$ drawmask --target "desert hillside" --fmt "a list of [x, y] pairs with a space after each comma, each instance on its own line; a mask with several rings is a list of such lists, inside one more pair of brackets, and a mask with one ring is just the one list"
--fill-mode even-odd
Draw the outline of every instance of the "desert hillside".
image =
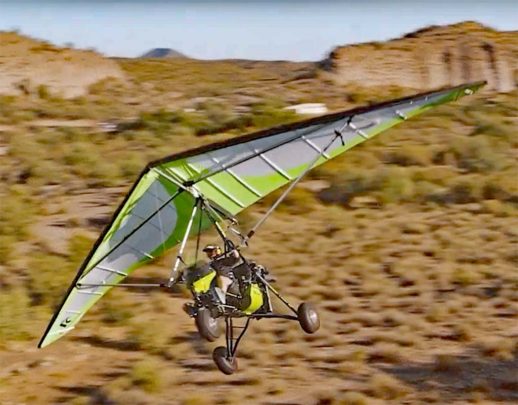
[[[311, 172], [257, 234], [246, 254], [267, 266], [278, 279], [276, 286], [296, 305], [303, 300], [315, 303], [322, 317], [322, 329], [314, 335], [305, 335], [295, 322], [262, 320], [253, 324], [239, 351], [240, 372], [228, 377], [217, 371], [210, 354], [223, 340], [212, 344], [201, 340], [180, 306], [189, 299], [186, 290], [114, 289], [89, 311], [73, 332], [43, 350], [35, 346], [83, 259], [147, 162], [187, 149], [303, 118], [284, 108], [295, 103], [320, 102], [332, 110], [346, 109], [416, 93], [416, 87], [435, 85], [416, 83], [399, 61], [414, 57], [421, 38], [462, 36], [464, 32], [457, 26], [429, 29], [399, 41], [398, 58], [384, 57], [384, 73], [399, 80], [367, 80], [361, 67], [355, 81], [336, 82], [339, 70], [324, 71], [317, 63], [174, 59], [105, 59], [87, 52], [93, 65], [108, 66], [124, 80], [107, 78], [84, 88], [81, 96], [67, 98], [64, 92], [24, 91], [0, 96], [0, 404], [182, 404], [417, 404], [516, 403], [518, 358], [518, 181], [518, 90], [492, 88], [408, 120]], [[175, 251], [134, 272], [131, 282], [159, 282], [168, 276]], [[238, 216], [246, 231], [274, 200], [273, 195]], [[33, 43], [16, 35], [14, 40], [28, 42], [15, 59], [21, 66], [34, 64]], [[363, 55], [377, 54], [372, 44], [340, 48]], [[507, 43], [516, 34], [491, 32], [493, 44]], [[64, 89], [73, 83], [56, 72], [52, 79]], [[38, 58], [57, 58], [64, 67], [60, 52], [42, 51]], [[215, 234], [204, 234], [201, 243], [214, 242]], [[377, 46], [392, 49], [394, 40]], [[82, 64], [73, 58], [74, 69]]]
[[48, 91], [67, 97], [76, 97], [86, 93], [89, 86], [105, 78], [123, 78], [122, 72], [116, 63], [93, 51], [85, 51], [58, 47], [44, 41], [37, 40], [12, 32], [0, 32], [0, 94], [36, 93], [40, 88], [40, 91]]
[[518, 31], [508, 32], [500, 32], [474, 22], [465, 22], [450, 26], [434, 26], [425, 28], [396, 39], [382, 43], [368, 43], [351, 46], [344, 46], [334, 49], [327, 60], [323, 61], [322, 66], [332, 72], [336, 81], [343, 84], [361, 82], [366, 86], [391, 85], [425, 89], [453, 85], [476, 80], [487, 80], [489, 89], [505, 92], [515, 89], [518, 72]]

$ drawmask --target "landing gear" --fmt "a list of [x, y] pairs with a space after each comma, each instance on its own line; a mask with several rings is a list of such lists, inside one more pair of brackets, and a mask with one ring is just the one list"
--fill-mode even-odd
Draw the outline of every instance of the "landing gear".
[[[238, 369], [237, 356], [236, 357], [238, 345], [248, 328], [250, 323], [251, 317], [247, 317], [245, 324], [240, 326], [234, 324], [234, 319], [230, 316], [226, 316], [225, 319], [226, 331], [225, 335], [226, 339], [226, 346], [219, 346], [214, 349], [213, 354], [213, 359], [219, 370], [228, 376], [232, 374]], [[234, 332], [239, 331], [237, 335]]]
[[212, 317], [209, 309], [205, 308], [200, 308], [197, 313], [195, 317], [195, 323], [198, 330], [201, 336], [210, 342], [217, 340], [221, 333], [219, 326], [218, 320]]
[[316, 310], [312, 304], [308, 303], [301, 303], [297, 310], [297, 317], [300, 324], [302, 328], [306, 333], [310, 334], [315, 333], [319, 329], [320, 325], [320, 321], [319, 316]]
[[222, 346], [219, 346], [214, 349], [213, 354], [213, 359], [215, 363], [220, 371], [227, 375], [231, 375], [236, 371], [238, 367], [237, 360], [235, 356], [229, 356], [228, 352], [226, 347]]

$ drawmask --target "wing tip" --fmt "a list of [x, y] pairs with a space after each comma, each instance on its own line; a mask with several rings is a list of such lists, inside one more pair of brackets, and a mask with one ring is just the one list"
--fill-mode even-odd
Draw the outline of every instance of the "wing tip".
[[40, 349], [41, 349], [47, 346], [49, 344], [45, 344], [45, 342], [46, 336], [44, 335], [40, 340], [38, 344], [37, 343], [37, 348]]

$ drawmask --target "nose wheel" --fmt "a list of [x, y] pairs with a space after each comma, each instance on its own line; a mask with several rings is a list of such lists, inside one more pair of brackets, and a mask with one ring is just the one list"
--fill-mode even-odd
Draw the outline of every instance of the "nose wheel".
[[213, 354], [213, 359], [219, 370], [223, 373], [227, 375], [231, 375], [236, 371], [238, 367], [237, 360], [235, 356], [229, 356], [228, 352], [226, 347], [222, 346], [219, 346], [214, 349]]
[[318, 313], [313, 305], [309, 303], [301, 303], [297, 310], [297, 317], [302, 329], [309, 334], [313, 334], [319, 329], [320, 325], [320, 319]]

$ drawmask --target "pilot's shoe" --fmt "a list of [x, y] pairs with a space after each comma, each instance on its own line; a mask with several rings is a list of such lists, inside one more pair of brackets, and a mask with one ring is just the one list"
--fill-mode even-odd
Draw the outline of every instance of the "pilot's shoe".
[[197, 309], [194, 305], [193, 303], [184, 303], [182, 307], [182, 308], [186, 314], [190, 317], [195, 317], [197, 314]]

